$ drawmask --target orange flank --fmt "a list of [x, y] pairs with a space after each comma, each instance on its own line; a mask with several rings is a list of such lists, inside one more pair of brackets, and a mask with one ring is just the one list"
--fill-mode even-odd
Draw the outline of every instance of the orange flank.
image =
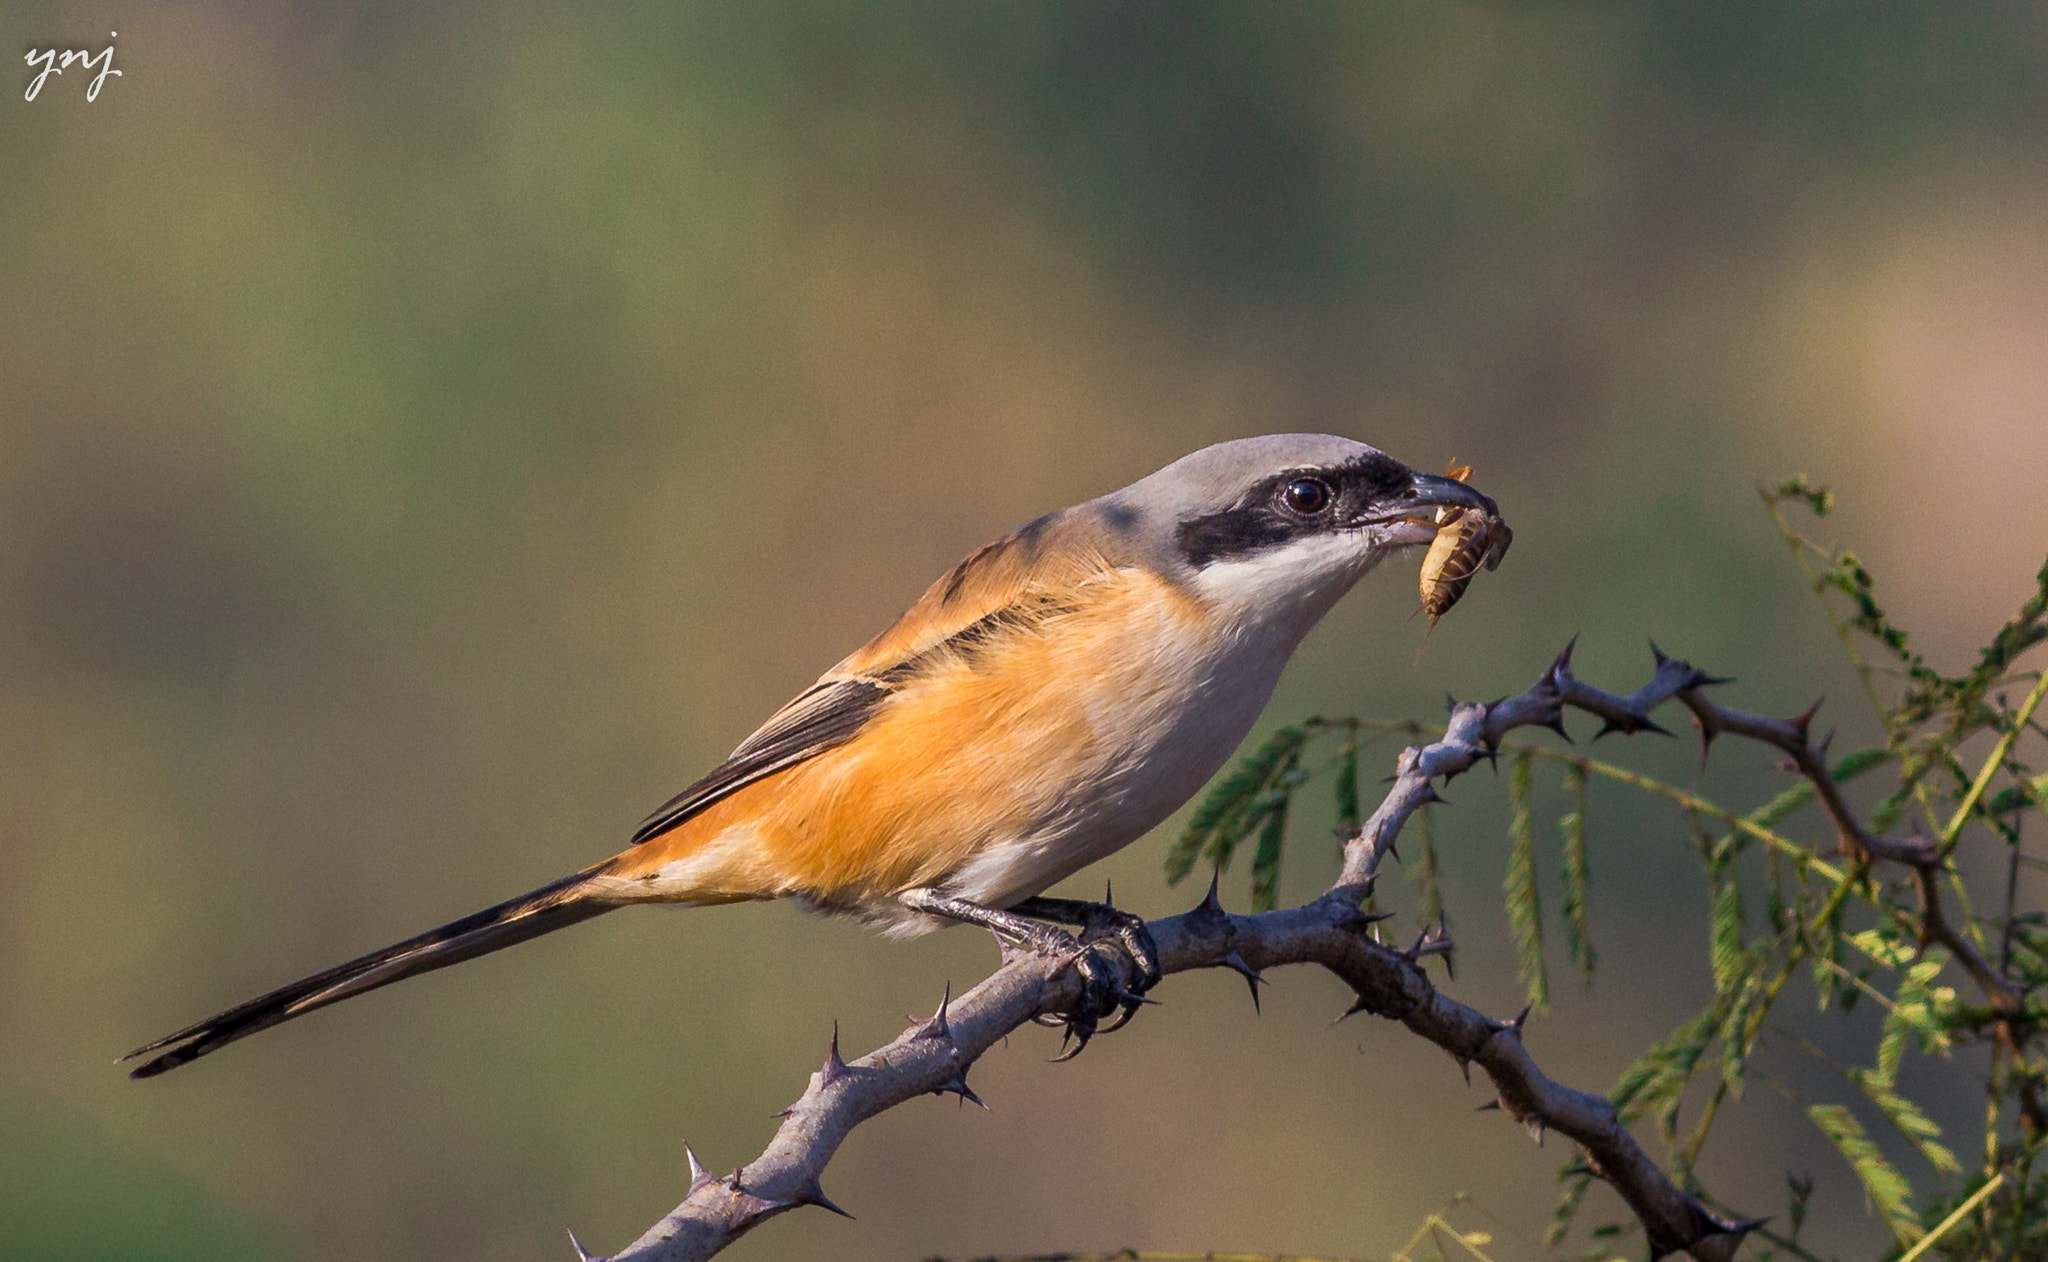
[[[797, 895], [836, 911], [889, 904], [904, 890], [938, 883], [995, 847], [1067, 831], [1076, 817], [1103, 812], [1102, 796], [1114, 794], [1161, 723], [1172, 724], [1189, 673], [1204, 666], [1194, 648], [1206, 616], [1191, 596], [1141, 569], [1101, 570], [1084, 581], [1091, 598], [990, 635], [967, 651], [938, 650], [879, 707], [859, 738], [738, 790], [603, 865], [593, 893], [606, 901], [716, 903]], [[1094, 707], [1058, 682], [1088, 679], [1103, 661], [1117, 661], [1125, 674], [1113, 707]], [[889, 640], [887, 634], [848, 662], [876, 671], [872, 649]], [[1132, 838], [1119, 834], [1086, 847], [1106, 853]]]

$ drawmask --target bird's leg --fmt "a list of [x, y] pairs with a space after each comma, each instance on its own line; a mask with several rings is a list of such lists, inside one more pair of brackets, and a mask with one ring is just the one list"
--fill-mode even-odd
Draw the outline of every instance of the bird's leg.
[[[1104, 1018], [1119, 1015], [1106, 1030], [1120, 1029], [1146, 1000], [1141, 993], [1157, 979], [1156, 951], [1142, 922], [1115, 909], [1073, 900], [1028, 900], [1019, 907], [1028, 911], [1034, 903], [1050, 903], [1075, 913], [1071, 921], [1084, 927], [1081, 938], [1026, 914], [995, 909], [928, 888], [916, 888], [898, 896], [910, 910], [985, 927], [1004, 941], [1069, 962], [1084, 982], [1082, 999], [1072, 1011], [1056, 1016], [1075, 1047], [1058, 1059], [1068, 1059], [1084, 1048]], [[1132, 946], [1125, 920], [1134, 923], [1138, 946]], [[1116, 941], [1124, 951], [1104, 951], [1105, 938]], [[1128, 972], [1117, 957], [1125, 956], [1131, 964]]]
[[1139, 970], [1139, 985], [1134, 988], [1141, 995], [1162, 978], [1156, 944], [1143, 918], [1114, 907], [1107, 889], [1102, 902], [1066, 898], [1032, 897], [1013, 906], [1012, 910], [1018, 914], [1079, 926], [1082, 930], [1080, 941], [1090, 943], [1105, 937], [1114, 937], [1122, 944]]

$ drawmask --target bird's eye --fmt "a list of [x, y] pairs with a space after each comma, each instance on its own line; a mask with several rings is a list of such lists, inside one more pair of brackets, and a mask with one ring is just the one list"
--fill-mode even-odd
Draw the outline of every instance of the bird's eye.
[[1328, 483], [1318, 478], [1303, 477], [1293, 480], [1286, 485], [1282, 493], [1283, 502], [1290, 510], [1303, 515], [1313, 515], [1327, 508], [1333, 499], [1333, 492]]

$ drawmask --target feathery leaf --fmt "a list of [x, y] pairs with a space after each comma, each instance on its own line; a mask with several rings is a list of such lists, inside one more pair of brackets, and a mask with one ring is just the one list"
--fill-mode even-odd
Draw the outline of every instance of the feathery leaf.
[[1559, 819], [1558, 826], [1562, 839], [1562, 872], [1564, 887], [1563, 923], [1569, 957], [1579, 966], [1586, 987], [1590, 989], [1596, 958], [1589, 931], [1588, 896], [1590, 877], [1585, 838], [1586, 780], [1584, 769], [1576, 765], [1568, 765], [1563, 787], [1573, 804], [1572, 809]]
[[1410, 818], [1418, 831], [1419, 853], [1410, 871], [1418, 892], [1418, 914], [1421, 924], [1428, 925], [1439, 923], [1445, 915], [1441, 889], [1439, 856], [1434, 844], [1432, 818], [1428, 811], [1420, 811]]
[[1609, 1096], [1622, 1122], [1631, 1122], [1654, 1110], [1672, 1110], [1727, 1013], [1729, 997], [1723, 994], [1704, 1012], [1677, 1027], [1665, 1041], [1653, 1047], [1623, 1072]]
[[1932, 1166], [1943, 1174], [1956, 1175], [1961, 1173], [1960, 1163], [1951, 1151], [1938, 1142], [1941, 1130], [1915, 1103], [1898, 1092], [1894, 1081], [1873, 1069], [1851, 1069], [1849, 1076]]
[[1711, 908], [1711, 965], [1717, 991], [1725, 993], [1735, 989], [1752, 971], [1751, 953], [1745, 945], [1743, 930], [1744, 915], [1739, 873], [1731, 861], [1723, 871], [1715, 876]]
[[1907, 1245], [1924, 1233], [1910, 1206], [1911, 1184], [1883, 1155], [1854, 1117], [1843, 1105], [1819, 1102], [1808, 1107], [1807, 1115], [1830, 1140], [1864, 1185], [1869, 1205], [1874, 1208], [1896, 1240]]
[[1254, 855], [1252, 867], [1251, 907], [1254, 912], [1271, 911], [1277, 906], [1277, 889], [1288, 804], [1284, 798], [1267, 810]]
[[1532, 805], [1532, 755], [1525, 750], [1513, 761], [1508, 792], [1513, 812], [1510, 824], [1510, 849], [1504, 881], [1506, 908], [1518, 957], [1518, 975], [1524, 984], [1530, 1005], [1538, 1012], [1547, 1011], [1548, 993], [1547, 976], [1543, 960], [1540, 896], [1538, 887]]
[[1289, 725], [1279, 729], [1207, 792], [1165, 858], [1165, 872], [1170, 885], [1186, 877], [1206, 843], [1219, 868], [1226, 864], [1232, 847], [1260, 821], [1252, 815], [1261, 797], [1297, 760], [1309, 733], [1303, 728]]
[[1337, 827], [1347, 834], [1356, 830], [1362, 820], [1358, 787], [1359, 743], [1355, 726], [1347, 734], [1341, 753], [1335, 784]]

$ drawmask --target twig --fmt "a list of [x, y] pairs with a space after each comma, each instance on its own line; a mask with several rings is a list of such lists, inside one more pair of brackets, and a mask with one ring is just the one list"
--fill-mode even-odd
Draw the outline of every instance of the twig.
[[[1357, 998], [1343, 1016], [1362, 1011], [1394, 1020], [1450, 1053], [1462, 1068], [1477, 1065], [1495, 1087], [1500, 1109], [1539, 1141], [1547, 1129], [1560, 1132], [1583, 1148], [1589, 1170], [1612, 1186], [1642, 1222], [1654, 1256], [1684, 1250], [1700, 1262], [1728, 1262], [1760, 1219], [1735, 1221], [1718, 1216], [1674, 1184], [1639, 1145], [1607, 1098], [1558, 1083], [1544, 1074], [1522, 1044], [1522, 1021], [1497, 1021], [1437, 991], [1423, 968], [1428, 957], [1451, 949], [1439, 925], [1403, 951], [1381, 945], [1366, 928], [1375, 920], [1359, 911], [1383, 856], [1412, 812], [1437, 799], [1432, 778], [1454, 775], [1495, 752], [1505, 731], [1528, 724], [1561, 728], [1564, 704], [1601, 715], [1612, 731], [1659, 730], [1647, 713], [1673, 696], [1714, 681], [1660, 652], [1652, 680], [1624, 698], [1599, 691], [1570, 677], [1570, 647], [1526, 693], [1493, 703], [1454, 705], [1444, 738], [1401, 752], [1395, 783], [1378, 808], [1347, 842], [1338, 884], [1310, 904], [1253, 915], [1229, 915], [1219, 904], [1215, 884], [1197, 908], [1150, 924], [1165, 975], [1201, 968], [1232, 968], [1256, 984], [1261, 970], [1287, 964], [1319, 964], [1349, 983]], [[841, 1059], [836, 1040], [762, 1155], [721, 1179], [690, 1158], [690, 1187], [679, 1205], [618, 1256], [615, 1262], [700, 1262], [771, 1217], [806, 1204], [842, 1212], [822, 1192], [821, 1173], [853, 1126], [923, 1093], [952, 1093], [977, 1102], [965, 1073], [987, 1049], [1037, 1016], [1069, 1010], [1080, 998], [1081, 983], [1066, 960], [1013, 953], [995, 973], [888, 1044], [849, 1063]]]

